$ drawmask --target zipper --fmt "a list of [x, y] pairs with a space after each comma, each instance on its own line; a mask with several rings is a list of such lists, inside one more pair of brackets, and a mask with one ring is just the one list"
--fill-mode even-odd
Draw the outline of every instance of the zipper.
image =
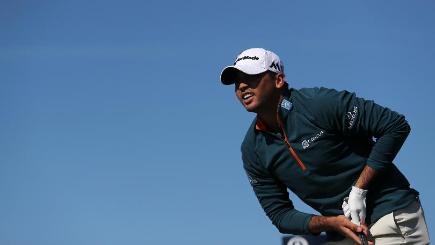
[[295, 159], [302, 170], [302, 171], [306, 171], [306, 166], [298, 156], [291, 146], [288, 140], [287, 134], [285, 132], [282, 121], [281, 120], [279, 114], [279, 110], [282, 99], [281, 97], [279, 104], [278, 103], [277, 116], [277, 120], [282, 134], [281, 138], [287, 146], [290, 152]]

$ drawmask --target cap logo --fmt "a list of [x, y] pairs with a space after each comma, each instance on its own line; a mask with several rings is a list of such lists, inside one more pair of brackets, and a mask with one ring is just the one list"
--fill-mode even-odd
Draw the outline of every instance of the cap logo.
[[271, 62], [273, 63], [270, 65], [270, 68], [273, 68], [279, 71], [281, 71], [281, 67], [277, 64], [275, 62]]
[[253, 60], [259, 60], [259, 57], [255, 56], [244, 56], [242, 57], [241, 57], [237, 59], [236, 60], [234, 64], [234, 65], [238, 62], [242, 60], [250, 59]]

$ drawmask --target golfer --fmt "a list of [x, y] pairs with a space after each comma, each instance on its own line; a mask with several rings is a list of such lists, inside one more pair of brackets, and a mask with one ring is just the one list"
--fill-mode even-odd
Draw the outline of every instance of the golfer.
[[[241, 146], [243, 165], [253, 189], [264, 211], [281, 233], [298, 234], [318, 234], [325, 231], [331, 244], [360, 244], [361, 240], [358, 234], [362, 233], [368, 236], [371, 244], [429, 244], [429, 238], [423, 211], [419, 199], [419, 193], [411, 188], [407, 179], [392, 162], [403, 144], [410, 131], [410, 127], [403, 115], [370, 101], [357, 97], [354, 93], [324, 88], [309, 88], [299, 89], [289, 88], [285, 76], [283, 63], [275, 53], [261, 48], [251, 48], [240, 53], [236, 58], [233, 65], [224, 68], [221, 74], [221, 82], [226, 85], [234, 84], [235, 94], [247, 111], [256, 113], [256, 117], [250, 126]], [[289, 198], [288, 189], [308, 205], [320, 213], [320, 215], [309, 214], [297, 210]]]

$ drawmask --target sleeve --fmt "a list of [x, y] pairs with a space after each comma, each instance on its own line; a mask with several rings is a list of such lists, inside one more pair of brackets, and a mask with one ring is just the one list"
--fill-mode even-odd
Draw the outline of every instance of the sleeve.
[[301, 212], [295, 209], [289, 197], [286, 187], [274, 179], [265, 169], [261, 169], [257, 157], [253, 154], [248, 154], [242, 150], [242, 157], [245, 171], [246, 171], [250, 183], [260, 204], [268, 217], [281, 233], [288, 234], [310, 234], [308, 226], [311, 218], [313, 215]]
[[316, 108], [317, 114], [322, 122], [325, 122], [329, 129], [338, 131], [345, 135], [351, 136], [368, 137], [374, 137], [376, 141], [367, 160], [367, 165], [376, 170], [383, 170], [392, 162], [402, 146], [410, 131], [410, 127], [404, 116], [385, 107], [380, 106], [372, 101], [359, 98], [353, 93], [346, 91], [337, 92], [337, 90], [323, 89], [316, 104], [322, 107]]

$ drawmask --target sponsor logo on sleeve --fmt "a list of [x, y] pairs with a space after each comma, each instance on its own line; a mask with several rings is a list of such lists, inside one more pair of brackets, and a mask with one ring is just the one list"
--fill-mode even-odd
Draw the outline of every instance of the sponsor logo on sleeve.
[[345, 123], [347, 128], [350, 129], [353, 127], [357, 117], [358, 113], [358, 107], [356, 106], [354, 106], [352, 111], [347, 112], [345, 116]]
[[256, 185], [260, 182], [258, 180], [254, 178], [249, 175], [248, 174], [248, 178], [251, 185]]

